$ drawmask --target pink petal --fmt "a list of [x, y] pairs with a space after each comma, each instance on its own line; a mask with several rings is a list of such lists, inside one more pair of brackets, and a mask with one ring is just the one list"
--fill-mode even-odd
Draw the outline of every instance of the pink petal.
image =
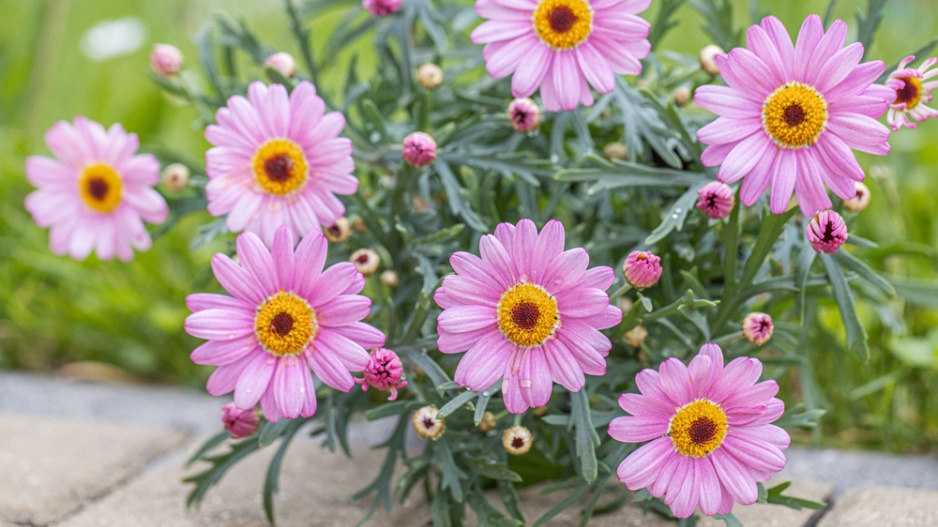
[[626, 412], [635, 416], [655, 417], [659, 419], [670, 420], [674, 415], [676, 410], [675, 406], [668, 401], [645, 395], [633, 393], [625, 393], [619, 396], [618, 403]]
[[270, 388], [274, 395], [275, 401], [285, 418], [294, 418], [299, 416], [307, 398], [311, 397], [315, 398], [315, 393], [307, 393], [307, 387], [310, 383], [305, 381], [304, 377], [312, 378], [306, 361], [293, 357], [285, 357], [280, 359], [270, 384]]
[[321, 275], [327, 254], [327, 241], [319, 231], [312, 231], [303, 238], [296, 250], [294, 258], [294, 281], [292, 289], [300, 296], [304, 298], [309, 298], [309, 294], [314, 288]]
[[643, 416], [626, 416], [616, 418], [611, 421], [608, 428], [608, 432], [610, 436], [619, 441], [629, 443], [638, 443], [665, 436], [668, 432], [668, 420], [659, 417]]
[[212, 259], [212, 266], [214, 274], [216, 278], [225, 290], [237, 298], [251, 304], [255, 304], [264, 299], [265, 296], [263, 291], [250, 275], [227, 256], [222, 254], [216, 254]]
[[446, 309], [439, 315], [437, 322], [441, 332], [460, 333], [472, 332], [494, 327], [498, 322], [497, 313], [494, 308], [482, 306], [471, 305], [469, 306], [457, 306]]
[[280, 287], [275, 278], [275, 268], [273, 258], [264, 243], [252, 233], [245, 233], [237, 237], [236, 246], [237, 254], [242, 268], [250, 274], [256, 283], [260, 285], [265, 297], [275, 294]]
[[489, 387], [501, 377], [507, 365], [511, 354], [511, 350], [504, 336], [496, 331], [491, 331], [479, 339], [467, 352], [461, 359], [455, 372], [454, 379], [457, 383], [474, 391], [482, 391]]
[[500, 292], [496, 291], [487, 283], [477, 281], [471, 278], [457, 275], [451, 275], [444, 278], [442, 286], [448, 296], [455, 301], [466, 304], [490, 306], [494, 309], [500, 298]]
[[575, 109], [579, 103], [580, 93], [579, 77], [582, 75], [577, 65], [575, 53], [567, 51], [562, 51], [554, 54], [554, 59], [551, 73], [550, 74], [553, 80], [554, 88], [559, 97], [561, 107], [567, 111]]
[[589, 255], [583, 248], [575, 248], [562, 253], [551, 262], [544, 273], [543, 278], [540, 284], [549, 292], [556, 295], [579, 282], [589, 264]]
[[605, 292], [594, 288], [571, 288], [555, 296], [559, 311], [562, 317], [566, 316], [580, 318], [584, 318], [598, 315], [604, 311], [609, 304], [609, 297]]
[[316, 341], [307, 350], [304, 354], [308, 361], [315, 375], [328, 385], [340, 391], [347, 392], [356, 384], [353, 377], [349, 372], [342, 364], [336, 355], [327, 351], [323, 352], [316, 348]]
[[736, 143], [758, 132], [762, 132], [762, 126], [761, 117], [753, 117], [742, 119], [733, 119], [722, 117], [698, 130], [697, 135], [698, 140], [702, 143], [709, 144], [717, 144]]
[[550, 398], [553, 384], [550, 375], [550, 371], [546, 359], [543, 348], [534, 348], [526, 350], [521, 359], [521, 365], [518, 375], [522, 396], [529, 407], [537, 407], [546, 405]]
[[562, 342], [558, 340], [549, 340], [543, 344], [545, 358], [548, 365], [552, 380], [572, 392], [576, 392], [582, 389], [585, 384], [584, 372], [575, 359], [572, 354]]
[[631, 490], [635, 491], [649, 486], [654, 482], [661, 467], [673, 457], [679, 455], [675, 451], [669, 437], [661, 437], [639, 448], [623, 460], [617, 470], [618, 478]]
[[818, 15], [812, 14], [805, 18], [796, 41], [794, 54], [794, 70], [792, 73], [794, 78], [804, 78], [806, 69], [809, 63], [815, 59], [815, 50], [818, 44], [824, 35], [823, 23]]
[[340, 262], [326, 269], [321, 275], [305, 297], [314, 308], [324, 307], [335, 299], [356, 282], [361, 276], [352, 262]]
[[204, 343], [199, 346], [191, 353], [190, 358], [194, 363], [202, 365], [213, 365], [220, 366], [230, 364], [239, 361], [253, 351], [257, 350], [257, 341], [254, 335], [231, 340], [211, 340]]
[[709, 457], [701, 459], [696, 465], [698, 479], [697, 483], [700, 488], [700, 496], [699, 503], [702, 513], [709, 516], [718, 513], [721, 504], [723, 500], [723, 490], [714, 468], [710, 461]]
[[752, 386], [758, 379], [762, 372], [762, 363], [758, 360], [747, 357], [740, 357], [730, 362], [724, 369], [722, 375], [715, 381], [710, 390], [709, 399], [719, 404], [723, 403], [725, 399], [733, 396], [738, 390]]
[[756, 483], [745, 466], [740, 463], [735, 457], [721, 452], [722, 448], [707, 457], [712, 463], [718, 477], [728, 492], [736, 502], [745, 505], [754, 504], [758, 495]]
[[764, 134], [757, 132], [739, 142], [736, 146], [727, 156], [717, 174], [717, 179], [723, 183], [731, 184], [748, 175], [767, 151], [774, 148], [773, 143]]
[[372, 349], [384, 346], [386, 338], [383, 332], [367, 324], [360, 322], [354, 322], [354, 323], [337, 327], [330, 327], [329, 331], [336, 334], [341, 335], [350, 340], [357, 343], [365, 349]]
[[254, 315], [245, 312], [227, 309], [208, 309], [193, 313], [186, 318], [185, 325], [186, 332], [198, 338], [221, 340], [230, 340], [252, 334], [254, 330]]
[[278, 363], [286, 358], [275, 359], [267, 353], [254, 353], [248, 360], [244, 370], [236, 383], [234, 397], [235, 404], [241, 408], [250, 408], [257, 404], [261, 397], [267, 389]]
[[777, 156], [771, 183], [770, 209], [773, 214], [783, 214], [787, 208], [792, 195], [797, 177], [797, 159], [793, 152], [789, 151], [781, 151]]
[[757, 102], [743, 97], [739, 91], [727, 86], [709, 85], [698, 86], [694, 94], [694, 100], [697, 105], [721, 116], [732, 119], [746, 119], [761, 115], [761, 106]]
[[370, 355], [361, 345], [338, 333], [331, 329], [322, 329], [316, 337], [315, 344], [318, 353], [331, 353], [342, 365], [346, 369], [350, 371], [363, 371], [368, 363]]

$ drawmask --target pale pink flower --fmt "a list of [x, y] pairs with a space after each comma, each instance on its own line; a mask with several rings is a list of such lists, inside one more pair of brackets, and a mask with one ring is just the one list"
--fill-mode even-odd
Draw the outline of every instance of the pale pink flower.
[[738, 48], [714, 58], [727, 86], [706, 85], [696, 89], [695, 100], [697, 104], [720, 115], [719, 119], [701, 128], [697, 134], [698, 140], [709, 145], [700, 157], [705, 166], [720, 165], [717, 180], [730, 184], [742, 179], [740, 201], [749, 207], [771, 187], [770, 208], [775, 215], [787, 210], [793, 191], [804, 216], [832, 207], [825, 185], [844, 200], [855, 195], [854, 182], [865, 178], [852, 149], [884, 156], [889, 150], [889, 129], [876, 120], [895, 98], [895, 91], [874, 82], [886, 70], [883, 61], [861, 63], [864, 48], [857, 42], [844, 48], [847, 26], [842, 20], [835, 21], [826, 34], [819, 16], [811, 15], [805, 19], [794, 47], [785, 28], [779, 20], [770, 16], [748, 29], [747, 40], [750, 49]]
[[286, 89], [278, 84], [267, 86], [260, 82], [250, 83], [247, 98], [235, 95], [216, 113], [217, 125], [209, 125], [205, 133], [207, 140], [215, 146], [206, 153], [206, 171], [210, 181], [206, 187], [209, 212], [216, 216], [227, 215], [226, 225], [231, 232], [249, 231], [259, 235], [269, 247], [279, 225], [288, 225], [298, 238], [322, 226], [332, 226], [346, 209], [336, 196], [355, 194], [359, 182], [353, 175], [352, 145], [349, 139], [338, 137], [346, 122], [340, 112], [325, 113], [325, 105], [310, 82], [301, 81], [288, 96]]
[[512, 92], [515, 97], [530, 97], [538, 88], [547, 111], [572, 110], [580, 103], [589, 107], [594, 101], [590, 86], [602, 93], [609, 93], [615, 88], [616, 74], [638, 75], [642, 68], [640, 60], [649, 54], [650, 44], [647, 38], [651, 24], [636, 15], [650, 6], [651, 0], [476, 0], [475, 11], [488, 20], [472, 31], [472, 43], [485, 44], [483, 54], [488, 72], [494, 79], [512, 75]]
[[403, 366], [400, 359], [394, 351], [384, 348], [379, 348], [373, 351], [364, 370], [364, 378], [355, 380], [362, 385], [362, 390], [366, 391], [369, 385], [381, 390], [390, 390], [389, 402], [396, 400], [398, 395], [397, 389], [406, 386], [407, 382], [403, 380]]
[[114, 124], [107, 130], [98, 123], [78, 115], [73, 124], [60, 120], [47, 131], [44, 140], [55, 157], [31, 156], [26, 160], [26, 176], [38, 189], [26, 196], [25, 206], [39, 227], [50, 228], [50, 249], [57, 255], [67, 254], [78, 260], [84, 260], [93, 250], [101, 260], [110, 260], [115, 256], [124, 261], [132, 260], [134, 249], [143, 251], [150, 248], [152, 241], [142, 222], [160, 224], [167, 218], [168, 208], [164, 198], [152, 188], [160, 179], [160, 163], [150, 154], [136, 154], [139, 146], [137, 135], [125, 132], [121, 124]]
[[705, 344], [687, 368], [679, 359], [671, 358], [661, 364], [659, 370], [646, 369], [636, 374], [636, 383], [641, 393], [625, 393], [619, 399], [619, 404], [630, 416], [616, 418], [609, 424], [608, 433], [616, 440], [628, 443], [651, 441], [633, 452], [618, 467], [618, 477], [632, 491], [646, 488], [655, 497], [663, 497], [675, 516], [682, 518], [690, 517], [698, 506], [705, 515], [726, 514], [732, 510], [734, 503], [753, 504], [758, 498], [757, 482], [764, 482], [786, 465], [786, 459], [782, 451], [790, 445], [790, 437], [784, 430], [771, 424], [784, 413], [784, 403], [775, 397], [779, 387], [774, 380], [757, 383], [762, 371], [762, 363], [756, 359], [741, 356], [724, 367], [722, 350], [716, 344]]
[[649, 251], [633, 251], [627, 257], [623, 265], [623, 272], [627, 282], [636, 289], [641, 290], [652, 286], [658, 281], [663, 271], [660, 262], [660, 257]]
[[234, 403], [241, 409], [251, 409], [259, 402], [267, 420], [275, 422], [283, 417], [312, 416], [316, 409], [316, 396], [310, 369], [326, 384], [346, 393], [356, 384], [351, 372], [362, 372], [370, 361], [366, 349], [384, 345], [385, 336], [378, 330], [360, 321], [370, 314], [371, 300], [358, 294], [366, 282], [351, 263], [345, 262], [323, 269], [327, 254], [327, 241], [317, 229], [306, 235], [294, 252], [294, 237], [291, 229], [284, 225], [276, 230], [270, 251], [254, 233], [244, 233], [236, 238], [238, 264], [226, 255], [216, 254], [211, 262], [216, 278], [232, 296], [205, 293], [188, 295], [186, 303], [193, 312], [186, 320], [185, 329], [190, 335], [209, 340], [191, 352], [194, 363], [219, 366], [208, 380], [207, 389], [214, 396], [234, 391]]
[[293, 56], [285, 52], [277, 52], [268, 57], [265, 61], [265, 66], [270, 67], [276, 70], [285, 77], [289, 78], [294, 76], [297, 70], [297, 64]]
[[509, 105], [507, 111], [509, 120], [512, 127], [519, 132], [529, 132], [536, 129], [540, 125], [541, 117], [541, 113], [539, 108], [535, 102], [529, 98], [515, 98]]
[[159, 43], [154, 45], [153, 49], [149, 57], [150, 64], [154, 72], [158, 75], [164, 77], [177, 74], [181, 69], [183, 60], [183, 56], [180, 50], [175, 46], [168, 44], [161, 44]]
[[222, 421], [225, 430], [229, 431], [233, 439], [239, 439], [251, 436], [258, 431], [260, 422], [260, 418], [257, 411], [254, 407], [247, 409], [238, 408], [234, 403], [229, 403], [222, 406]]
[[511, 413], [520, 413], [531, 407], [544, 406], [549, 399], [554, 381], [571, 391], [579, 391], [585, 384], [584, 374], [601, 375], [606, 371], [605, 358], [612, 344], [599, 330], [613, 327], [621, 321], [622, 311], [610, 305], [606, 291], [614, 279], [613, 269], [603, 266], [587, 269], [589, 257], [582, 247], [564, 251], [564, 229], [560, 222], [551, 219], [539, 234], [532, 220], [524, 219], [516, 225], [500, 223], [493, 234], [482, 236], [480, 243], [481, 259], [467, 252], [455, 252], [449, 260], [457, 274], [446, 277], [433, 298], [443, 310], [438, 319], [438, 349], [444, 353], [468, 352], [460, 359], [454, 378], [457, 383], [477, 391], [486, 389], [501, 378], [505, 406]]
[[820, 212], [814, 216], [808, 224], [806, 230], [806, 234], [812, 247], [819, 253], [833, 254], [845, 243], [848, 237], [847, 227], [843, 219], [837, 212], [830, 210], [826, 210]]
[[758, 346], [762, 345], [769, 341], [773, 333], [774, 327], [771, 316], [765, 313], [759, 312], [751, 312], [744, 317], [741, 326], [742, 333], [746, 340]]
[[437, 153], [437, 146], [435, 140], [428, 134], [421, 132], [414, 132], [405, 137], [403, 144], [403, 158], [409, 164], [415, 167], [423, 167], [430, 164], [436, 159]]
[[930, 69], [938, 62], [938, 58], [930, 58], [923, 62], [919, 68], [910, 68], [906, 66], [914, 60], [916, 56], [909, 56], [901, 61], [896, 71], [892, 72], [886, 82], [886, 86], [895, 91], [895, 100], [890, 104], [886, 122], [897, 132], [903, 125], [913, 130], [917, 125], [909, 117], [919, 122], [924, 121], [931, 117], [938, 117], [938, 111], [925, 105], [932, 101], [931, 90], [938, 87], [938, 80], [927, 80], [938, 75], [938, 68]]
[[404, 0], [363, 0], [362, 6], [374, 16], [386, 16], [397, 12], [400, 8]]
[[729, 215], [735, 204], [735, 197], [731, 188], [727, 185], [718, 181], [714, 181], [707, 184], [698, 190], [698, 200], [696, 207], [707, 216], [713, 219], [720, 220]]

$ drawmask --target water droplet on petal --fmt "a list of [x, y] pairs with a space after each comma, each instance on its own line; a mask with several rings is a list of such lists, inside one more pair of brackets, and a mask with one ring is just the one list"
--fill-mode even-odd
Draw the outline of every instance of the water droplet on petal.
[[532, 387], [533, 384], [531, 379], [521, 379], [520, 382], [520, 386], [524, 388], [528, 388]]
[[253, 390], [251, 387], [247, 387], [245, 390], [245, 392], [250, 394], [251, 392], [252, 394]]
[[230, 340], [234, 339], [234, 334], [230, 333], [227, 334], [227, 339]]
[[305, 387], [300, 387], [299, 390], [300, 393], [305, 393]]

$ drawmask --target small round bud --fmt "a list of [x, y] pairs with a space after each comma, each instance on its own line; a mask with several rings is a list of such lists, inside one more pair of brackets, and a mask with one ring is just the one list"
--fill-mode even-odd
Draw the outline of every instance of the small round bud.
[[233, 403], [229, 403], [222, 406], [222, 415], [221, 419], [225, 430], [229, 431], [233, 439], [239, 439], [251, 436], [258, 431], [260, 420], [260, 416], [255, 408], [245, 410], [239, 408]]
[[428, 90], [434, 90], [440, 86], [444, 78], [443, 70], [437, 65], [432, 63], [425, 63], [420, 66], [417, 71], [417, 81], [422, 87]]
[[436, 143], [432, 137], [425, 133], [421, 132], [414, 132], [407, 136], [403, 142], [403, 158], [409, 164], [415, 167], [423, 167], [430, 164], [435, 160], [437, 155], [436, 151], [437, 147]]
[[638, 325], [624, 334], [623, 340], [628, 346], [635, 347], [639, 347], [647, 338], [648, 334], [646, 328], [642, 325]]
[[179, 163], [173, 163], [166, 166], [163, 170], [161, 176], [162, 182], [168, 190], [175, 192], [183, 190], [188, 184], [190, 172], [186, 165]]
[[386, 270], [380, 274], [380, 280], [382, 284], [388, 287], [396, 287], [399, 283], [399, 276], [397, 272], [393, 270]]
[[399, 10], [403, 0], [363, 0], [362, 6], [374, 16], [386, 16], [394, 13]]
[[652, 286], [658, 281], [662, 273], [662, 268], [660, 264], [660, 258], [649, 251], [633, 251], [626, 259], [623, 265], [623, 272], [628, 283], [636, 289], [641, 290]]
[[161, 77], [166, 77], [176, 75], [181, 69], [183, 61], [183, 56], [180, 50], [174, 46], [169, 44], [158, 44], [154, 45], [153, 49], [149, 57], [150, 64], [154, 72]]
[[483, 415], [482, 420], [479, 422], [478, 427], [481, 431], [486, 432], [490, 431], [494, 428], [496, 424], [496, 420], [494, 415], [490, 412], [486, 411]]
[[681, 86], [674, 89], [672, 93], [672, 97], [676, 105], [680, 107], [686, 106], [691, 100], [692, 94], [689, 88], [685, 86]]
[[398, 356], [394, 351], [384, 348], [378, 348], [371, 353], [369, 360], [363, 372], [365, 376], [361, 379], [356, 379], [356, 382], [362, 384], [362, 390], [366, 391], [369, 385], [381, 390], [390, 390], [388, 401], [395, 401], [398, 395], [397, 389], [406, 386], [407, 382], [403, 380], [403, 366]]
[[814, 216], [807, 226], [806, 233], [811, 246], [819, 253], [833, 254], [845, 243], [848, 237], [847, 228], [843, 219], [839, 214], [831, 210], [826, 210], [820, 212]]
[[368, 228], [366, 223], [361, 216], [356, 216], [351, 223], [351, 227], [354, 232], [361, 234], [367, 232]]
[[297, 70], [297, 64], [294, 58], [289, 53], [283, 52], [277, 52], [266, 59], [264, 64], [268, 67], [275, 69], [285, 77], [289, 78], [294, 76]]
[[606, 145], [603, 150], [603, 154], [604, 158], [610, 161], [618, 160], [623, 161], [627, 159], [628, 154], [626, 145], [620, 142], [613, 142]]
[[532, 412], [535, 417], [542, 417], [546, 415], [548, 411], [548, 407], [549, 406], [545, 405], [543, 406], [535, 407]]
[[711, 44], [704, 47], [699, 54], [699, 61], [702, 69], [709, 74], [714, 76], [720, 73], [715, 61], [715, 56], [726, 52], [721, 47]]
[[369, 276], [375, 272], [376, 272], [380, 265], [380, 259], [377, 253], [373, 250], [369, 248], [365, 248], [354, 251], [348, 260], [353, 263], [361, 274], [365, 276]]
[[420, 438], [435, 440], [439, 439], [445, 432], [445, 419], [441, 419], [437, 418], [438, 410], [435, 406], [425, 406], [416, 411], [412, 418], [412, 424]]
[[761, 346], [770, 340], [774, 328], [772, 318], [767, 314], [759, 312], [752, 312], [745, 317], [741, 325], [742, 332], [747, 341], [756, 345]]
[[333, 225], [327, 227], [323, 227], [323, 233], [328, 240], [333, 243], [340, 243], [346, 241], [350, 236], [351, 229], [349, 221], [344, 216], [337, 219]]
[[854, 198], [844, 201], [844, 208], [853, 212], [861, 212], [867, 208], [871, 200], [871, 195], [868, 187], [863, 182], [856, 182], [856, 194]]
[[529, 430], [525, 427], [519, 426], [514, 426], [505, 430], [502, 436], [502, 445], [509, 454], [518, 456], [527, 453], [530, 449], [533, 443], [533, 437]]
[[533, 131], [540, 125], [541, 119], [541, 113], [537, 104], [531, 98], [515, 98], [509, 105], [507, 111], [509, 121], [514, 130], [525, 133]]
[[697, 191], [698, 195], [698, 200], [696, 207], [707, 216], [710, 218], [720, 220], [729, 215], [735, 204], [735, 197], [731, 188], [724, 183], [717, 181], [713, 181], [705, 185]]

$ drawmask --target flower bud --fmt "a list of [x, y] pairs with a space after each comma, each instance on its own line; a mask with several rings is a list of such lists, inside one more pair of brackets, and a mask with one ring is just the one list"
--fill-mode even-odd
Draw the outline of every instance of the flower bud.
[[633, 251], [626, 259], [623, 266], [623, 271], [627, 282], [636, 289], [641, 290], [649, 287], [655, 284], [659, 279], [662, 273], [662, 269], [660, 263], [660, 258], [649, 251]]
[[481, 431], [486, 432], [490, 431], [495, 427], [496, 421], [494, 415], [490, 412], [486, 411], [483, 415], [482, 420], [479, 422], [478, 427]]
[[715, 56], [726, 52], [721, 47], [711, 44], [704, 47], [699, 54], [699, 61], [702, 69], [709, 74], [714, 76], [720, 73], [715, 61]]
[[232, 439], [239, 439], [248, 437], [256, 433], [259, 427], [260, 419], [258, 412], [253, 408], [246, 410], [238, 408], [234, 403], [229, 403], [222, 406], [222, 416], [221, 420], [224, 425], [224, 429], [230, 432]]
[[397, 389], [406, 386], [407, 382], [403, 380], [403, 366], [398, 356], [394, 351], [384, 348], [379, 348], [373, 351], [364, 370], [364, 378], [356, 379], [356, 383], [361, 383], [363, 392], [367, 390], [368, 386], [373, 386], [380, 390], [390, 390], [388, 401], [395, 401], [398, 395]]
[[713, 219], [720, 220], [729, 215], [735, 204], [735, 197], [731, 188], [724, 183], [718, 181], [714, 181], [705, 185], [697, 191], [699, 197], [696, 207], [707, 216]]
[[188, 184], [190, 172], [186, 165], [179, 163], [172, 163], [164, 168], [162, 172], [161, 179], [166, 188], [171, 191], [176, 192], [183, 190]]
[[339, 217], [332, 226], [323, 227], [323, 232], [328, 241], [334, 243], [340, 243], [346, 241], [350, 235], [351, 229], [349, 221], [344, 217]]
[[530, 449], [533, 443], [533, 437], [529, 430], [525, 427], [519, 426], [514, 426], [505, 430], [502, 436], [502, 445], [509, 454], [518, 456], [527, 453]]
[[634, 347], [639, 347], [647, 338], [648, 334], [646, 329], [643, 325], [639, 325], [626, 332], [623, 338], [624, 342], [629, 346]]
[[603, 154], [604, 158], [610, 161], [618, 160], [622, 161], [626, 160], [628, 154], [626, 145], [620, 142], [613, 142], [606, 145], [603, 150]]
[[535, 407], [532, 412], [535, 417], [542, 417], [546, 415], [548, 411], [548, 407], [549, 406], [545, 405], [543, 406]]
[[425, 406], [416, 411], [412, 418], [412, 423], [417, 433], [421, 438], [435, 440], [439, 439], [445, 432], [445, 419], [441, 419], [437, 418], [438, 410], [435, 406]]
[[403, 158], [409, 164], [415, 167], [423, 167], [433, 162], [436, 158], [436, 150], [437, 146], [433, 138], [427, 134], [422, 132], [414, 132], [407, 136], [403, 142]]
[[275, 69], [285, 77], [289, 78], [294, 76], [297, 70], [297, 64], [294, 58], [289, 53], [283, 52], [277, 52], [266, 59], [264, 64], [268, 67]]
[[440, 86], [444, 78], [443, 70], [437, 65], [432, 63], [424, 63], [417, 69], [417, 81], [422, 87], [428, 90], [434, 90]]
[[541, 113], [537, 104], [531, 98], [515, 98], [509, 105], [507, 111], [509, 121], [514, 130], [525, 133], [533, 131], [540, 125], [541, 117]]
[[679, 86], [673, 90], [672, 95], [675, 104], [680, 107], [686, 106], [691, 100], [692, 94], [689, 88], [685, 86]]
[[363, 0], [362, 5], [365, 9], [375, 16], [386, 16], [394, 13], [399, 10], [403, 0]]
[[354, 232], [361, 234], [367, 232], [368, 228], [366, 223], [361, 216], [356, 216], [351, 223], [351, 227]]
[[742, 332], [746, 340], [758, 346], [765, 344], [771, 338], [774, 328], [772, 318], [767, 314], [759, 312], [753, 312], [746, 315], [741, 326]]
[[387, 270], [382, 272], [380, 276], [380, 280], [382, 284], [388, 287], [396, 287], [399, 283], [399, 276], [397, 272], [393, 270]]
[[867, 208], [871, 199], [871, 195], [867, 186], [861, 182], [856, 182], [856, 194], [854, 198], [844, 201], [844, 208], [853, 212], [861, 212]]
[[167, 77], [177, 74], [181, 69], [183, 60], [183, 56], [180, 50], [174, 46], [169, 44], [155, 44], [149, 58], [152, 69], [158, 75], [162, 77]]
[[848, 237], [847, 228], [843, 219], [839, 214], [831, 210], [826, 210], [820, 212], [814, 216], [807, 226], [806, 233], [811, 246], [819, 253], [833, 254], [844, 244]]
[[380, 259], [377, 253], [373, 250], [369, 248], [365, 248], [354, 251], [351, 255], [349, 261], [353, 263], [361, 274], [365, 276], [369, 276], [375, 272], [376, 272], [380, 265]]

